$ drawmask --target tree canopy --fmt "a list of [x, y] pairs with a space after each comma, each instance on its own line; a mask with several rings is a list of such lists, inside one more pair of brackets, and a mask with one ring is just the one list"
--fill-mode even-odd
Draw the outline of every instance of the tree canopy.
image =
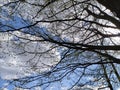
[[7, 81], [11, 84], [18, 88], [31, 89], [36, 87], [40, 87], [44, 90], [44, 89], [48, 90], [57, 83], [61, 86], [60, 90], [62, 90], [62, 87], [67, 87], [68, 90], [73, 89], [77, 86], [80, 88], [89, 86], [94, 87], [101, 89], [109, 88], [110, 90], [114, 90], [120, 86], [120, 58], [119, 54], [120, 48], [120, 5], [120, 0], [10, 0], [12, 1], [7, 1], [2, 4], [0, 8], [0, 17], [1, 15], [0, 23], [0, 33], [6, 33], [13, 37], [7, 40], [8, 45], [13, 49], [7, 50], [3, 49], [7, 47], [2, 48], [2, 50], [7, 55], [10, 51], [15, 54], [12, 56], [23, 57], [24, 67], [28, 67], [24, 72], [30, 73], [19, 78], [13, 78]]

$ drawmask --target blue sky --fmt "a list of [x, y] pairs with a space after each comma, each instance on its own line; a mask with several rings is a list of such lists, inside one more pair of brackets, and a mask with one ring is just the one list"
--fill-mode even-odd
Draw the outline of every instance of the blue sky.
[[[67, 77], [66, 77], [60, 82], [51, 83], [49, 87], [46, 88], [46, 85], [41, 87], [43, 90], [45, 87], [45, 90], [51, 90], [49, 89], [54, 90], [63, 90], [61, 89], [65, 90], [64, 89], [66, 90], [66, 88], [71, 86], [72, 84], [73, 86], [73, 82], [76, 82], [71, 80], [74, 76], [75, 81], [76, 80], [79, 78], [75, 75], [77, 74], [71, 73], [71, 75], [70, 75]], [[27, 25], [23, 20], [21, 17], [17, 16], [13, 16], [12, 19], [7, 19], [7, 18], [5, 19], [1, 18], [0, 20], [0, 24], [1, 22], [2, 24], [14, 27], [15, 29], [26, 26]], [[9, 75], [9, 77], [16, 73], [16, 71], [20, 68], [16, 67], [17, 66], [11, 68], [6, 66], [6, 69], [4, 66], [4, 68], [2, 67], [1, 66], [1, 70], [2, 68], [4, 69], [4, 71], [0, 70], [2, 71], [0, 73], [2, 79], [0, 79], [0, 87], [3, 87], [4, 85], [4, 84], [8, 83], [4, 80], [3, 80], [5, 77], [5, 76]], [[59, 40], [57, 39], [61, 40], [59, 39], [61, 38], [51, 35], [52, 34], [48, 32], [46, 28], [43, 27], [43, 28], [35, 27], [35, 28], [36, 32], [33, 31], [35, 30], [31, 30], [29, 33], [28, 30], [26, 31], [23, 30], [23, 32], [33, 34], [33, 35], [37, 33], [39, 28], [40, 32], [38, 33], [41, 33], [46, 39], [47, 37], [46, 33], [47, 34], [52, 36], [50, 37], [54, 37], [55, 41], [56, 39]], [[1, 27], [1, 31], [13, 30], [12, 29], [12, 28], [4, 26], [1, 26], [0, 29]], [[8, 15], [7, 11], [3, 10], [2, 13], [3, 13], [3, 17], [8, 17]], [[83, 78], [82, 81], [83, 82], [88, 80], [94, 77], [85, 77], [87, 78]], [[11, 84], [8, 86], [8, 90], [13, 90], [13, 85]], [[37, 82], [37, 81], [34, 82], [29, 84], [29, 86], [34, 85], [32, 84]], [[28, 22], [26, 19], [27, 23], [31, 23], [28, 19]], [[65, 38], [65, 40], [69, 40], [67, 39]], [[16, 58], [17, 60], [17, 57], [13, 57]], [[5, 59], [7, 60], [10, 58]], [[79, 75], [81, 75], [80, 72]], [[17, 40], [19, 40], [18, 38]], [[44, 79], [46, 79], [45, 77]], [[37, 28], [37, 31], [36, 29]], [[15, 39], [16, 41], [16, 38]]]

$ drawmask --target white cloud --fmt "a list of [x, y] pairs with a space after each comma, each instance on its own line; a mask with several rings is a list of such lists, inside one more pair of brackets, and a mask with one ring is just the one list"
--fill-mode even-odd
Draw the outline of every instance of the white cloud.
[[116, 89], [119, 90], [120, 90], [120, 86], [119, 88]]
[[2, 90], [9, 90], [7, 88], [3, 88]]
[[[23, 77], [27, 75], [30, 75], [32, 73], [40, 72], [50, 69], [50, 66], [54, 65], [55, 64], [56, 64], [60, 57], [59, 58], [59, 53], [55, 50], [54, 50], [48, 53], [51, 53], [51, 55], [50, 56], [46, 54], [45, 54], [42, 56], [37, 55], [34, 57], [35, 54], [29, 54], [21, 55], [17, 55], [15, 54], [22, 51], [22, 48], [17, 46], [12, 43], [12, 41], [6, 42], [8, 41], [1, 41], [0, 56], [0, 75], [2, 79], [11, 79]], [[27, 51], [30, 50], [28, 51], [34, 52], [35, 47], [36, 49], [36, 44], [38, 43], [30, 43], [30, 45], [25, 45], [27, 46], [25, 47], [29, 49], [28, 50], [26, 49]], [[44, 46], [47, 44], [44, 44], [39, 47], [40, 49], [41, 47], [41, 52], [48, 49], [49, 48], [49, 44], [48, 46]], [[36, 64], [36, 67], [33, 67], [34, 64]], [[56, 54], [52, 54], [53, 52], [56, 52]], [[28, 61], [29, 61], [29, 63], [25, 63]], [[18, 48], [15, 48], [16, 47]]]

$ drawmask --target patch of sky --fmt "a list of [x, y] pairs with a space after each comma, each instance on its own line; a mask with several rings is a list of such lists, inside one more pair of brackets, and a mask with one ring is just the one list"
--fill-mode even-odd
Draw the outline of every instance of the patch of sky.
[[[32, 23], [28, 20], [26, 20], [27, 22], [26, 24], [25, 22], [21, 17], [17, 16], [13, 16], [12, 19], [8, 19], [7, 17], [9, 16], [6, 10], [3, 10], [2, 12], [3, 18], [0, 18], [0, 27], [2, 32], [9, 30], [13, 30], [13, 28], [16, 29], [27, 26], [28, 25]], [[46, 87], [48, 84], [43, 85], [41, 88], [44, 90], [44, 89], [47, 90], [62, 90], [62, 87], [66, 87], [66, 88], [71, 86], [72, 84], [73, 86], [73, 82], [77, 82], [70, 79], [75, 78], [73, 79], [77, 80], [79, 79], [77, 74], [73, 73], [68, 74], [70, 75], [65, 75], [67, 76], [63, 78], [61, 82], [55, 82], [51, 84], [47, 87]], [[31, 29], [25, 29], [21, 30], [22, 32], [33, 35], [40, 36], [41, 36], [46, 39], [50, 39], [51, 38], [56, 41], [62, 41], [60, 37], [55, 35], [54, 35], [50, 32], [44, 27], [36, 27], [38, 26], [34, 27]], [[25, 85], [29, 87], [31, 87], [37, 85], [39, 86], [40, 82], [41, 82], [39, 78], [40, 78], [42, 77], [37, 77], [32, 81], [30, 81], [32, 82]], [[64, 49], [62, 51], [61, 47], [60, 49], [57, 50], [62, 54], [60, 54], [61, 58], [64, 57], [65, 53], [66, 53], [70, 50]], [[94, 77], [84, 77], [80, 80], [83, 81], [80, 83], [85, 83], [93, 78]], [[6, 83], [6, 81], [1, 79], [0, 80], [0, 87], [4, 86], [4, 83]], [[50, 77], [49, 76], [49, 80], [48, 77], [43, 77], [41, 80], [45, 82], [49, 81]], [[54, 76], [52, 73], [52, 76], [59, 77], [59, 73], [63, 73], [65, 71], [61, 71], [61, 72], [54, 73]], [[13, 90], [13, 86], [11, 85], [7, 88], [9, 88], [9, 90]], [[66, 38], [62, 39], [66, 42], [70, 40]], [[15, 37], [14, 36], [13, 40], [19, 40], [19, 38]], [[69, 59], [70, 57], [70, 60], [74, 58], [75, 57], [73, 57], [72, 56], [65, 59]], [[68, 54], [73, 53], [75, 52], [71, 50]], [[74, 72], [80, 72], [82, 71], [77, 70]], [[92, 66], [90, 67], [94, 68], [97, 66]], [[24, 77], [25, 78], [27, 79], [30, 78], [29, 76], [28, 78]], [[61, 67], [61, 66], [57, 68], [57, 69]], [[11, 72], [7, 72], [7, 74], [9, 73]], [[89, 70], [86, 71], [89, 72]], [[62, 74], [61, 78], [63, 76]], [[7, 66], [6, 68], [8, 68]], [[10, 27], [11, 26], [13, 27]]]

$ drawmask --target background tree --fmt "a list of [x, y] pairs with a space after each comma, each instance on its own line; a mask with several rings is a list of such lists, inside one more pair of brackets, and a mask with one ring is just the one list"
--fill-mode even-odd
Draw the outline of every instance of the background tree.
[[[12, 83], [17, 87], [30, 89], [36, 87], [41, 87], [45, 89], [50, 88], [51, 85], [56, 82], [61, 84], [61, 88], [66, 84], [64, 83], [70, 82], [69, 90], [76, 86], [82, 87], [87, 85], [96, 87], [101, 88], [109, 88], [112, 90], [119, 86], [120, 78], [120, 72], [117, 70], [120, 68], [119, 63], [120, 65], [119, 52], [120, 48], [119, 41], [120, 30], [119, 11], [119, 4], [114, 1], [110, 0], [106, 1], [94, 0], [39, 0], [34, 1], [28, 0], [23, 1], [20, 0], [16, 1], [11, 1], [1, 6], [1, 16], [5, 18], [3, 22], [1, 19], [1, 27], [0, 32], [2, 33], [6, 32], [10, 34], [19, 38], [20, 43], [16, 44], [22, 47], [22, 51], [21, 51], [16, 55], [26, 55], [28, 56], [33, 55], [33, 57], [24, 62], [26, 63], [31, 67], [26, 71], [31, 72], [31, 68], [36, 74], [21, 78], [12, 79], [10, 84]], [[48, 58], [48, 61], [54, 60], [50, 57], [57, 57], [56, 62], [51, 64], [47, 65], [47, 63], [41, 62], [43, 59]], [[41, 63], [46, 66], [48, 70], [42, 71], [40, 65]], [[32, 43], [37, 43], [37, 46], [32, 45]], [[20, 17], [19, 21], [16, 17]], [[44, 50], [42, 46], [46, 46]], [[14, 24], [18, 22], [18, 25]], [[10, 22], [12, 19], [13, 23]], [[15, 40], [11, 42], [16, 42]], [[34, 84], [32, 83], [37, 82]]]

